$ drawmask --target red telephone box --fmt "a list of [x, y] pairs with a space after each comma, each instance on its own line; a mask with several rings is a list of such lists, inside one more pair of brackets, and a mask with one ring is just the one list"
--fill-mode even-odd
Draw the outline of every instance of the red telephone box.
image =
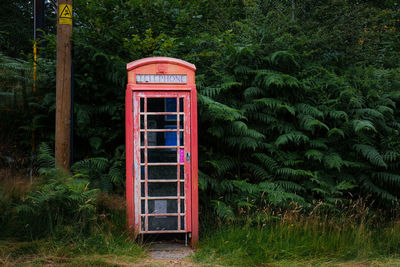
[[197, 125], [197, 97], [195, 81], [195, 66], [183, 60], [165, 57], [154, 57], [137, 60], [127, 64], [128, 78], [126, 93], [126, 185], [127, 219], [129, 230], [138, 235], [157, 233], [186, 233], [191, 240], [192, 247], [198, 242], [198, 200]]

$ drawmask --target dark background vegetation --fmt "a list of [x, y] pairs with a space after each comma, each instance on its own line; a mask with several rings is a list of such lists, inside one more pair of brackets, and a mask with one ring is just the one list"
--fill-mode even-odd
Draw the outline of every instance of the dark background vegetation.
[[[70, 224], [74, 221], [89, 222], [96, 206], [90, 201], [100, 192], [123, 195], [125, 179], [124, 114], [124, 94], [126, 82], [126, 63], [145, 57], [158, 56], [177, 57], [195, 64], [197, 68], [199, 135], [199, 177], [202, 225], [216, 213], [221, 220], [232, 221], [242, 216], [259, 220], [261, 214], [300, 205], [307, 212], [318, 206], [333, 214], [341, 211], [341, 206], [361, 198], [368, 200], [372, 210], [390, 217], [397, 212], [400, 187], [400, 34], [400, 2], [393, 0], [380, 1], [318, 0], [289, 1], [285, 0], [187, 0], [153, 1], [124, 0], [74, 1], [73, 55], [74, 73], [73, 140], [74, 162], [71, 174], [61, 174], [52, 167], [52, 149], [54, 142], [55, 108], [55, 56], [56, 52], [55, 7], [53, 2], [46, 2], [46, 22], [39, 48], [37, 93], [32, 93], [32, 40], [33, 36], [32, 3], [28, 1], [4, 1], [0, 10], [0, 81], [2, 98], [0, 104], [0, 165], [28, 172], [30, 167], [31, 149], [34, 144], [33, 174], [42, 177], [41, 183], [23, 197], [14, 199], [3, 189], [0, 193], [9, 196], [0, 207], [0, 223], [10, 223], [6, 215], [7, 205], [17, 205], [17, 214], [22, 214], [34, 224], [34, 214], [44, 220], [44, 225]], [[36, 224], [35, 233], [44, 233], [49, 229]], [[63, 197], [69, 206], [61, 206]]]

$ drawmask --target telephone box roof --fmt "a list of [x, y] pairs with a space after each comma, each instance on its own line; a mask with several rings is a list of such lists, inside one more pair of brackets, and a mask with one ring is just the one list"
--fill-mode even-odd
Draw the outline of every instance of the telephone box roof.
[[195, 71], [196, 69], [195, 65], [183, 60], [169, 57], [148, 57], [150, 58], [145, 58], [134, 61], [127, 64], [127, 70], [129, 71], [144, 65], [160, 63], [166, 63], [179, 65]]

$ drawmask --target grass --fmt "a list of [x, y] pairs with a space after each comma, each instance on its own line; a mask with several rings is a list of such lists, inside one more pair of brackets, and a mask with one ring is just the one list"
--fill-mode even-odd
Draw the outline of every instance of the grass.
[[0, 265], [13, 266], [17, 265], [28, 266], [35, 265], [40, 266], [44, 265], [83, 266], [120, 266], [128, 264], [133, 264], [145, 257], [145, 249], [134, 241], [129, 234], [125, 232], [125, 209], [120, 210], [115, 210], [111, 213], [107, 214], [107, 218], [103, 218], [100, 223], [92, 225], [90, 231], [83, 233], [76, 232], [76, 227], [65, 225], [59, 226], [55, 228], [53, 233], [43, 238], [34, 239], [24, 238], [14, 238], [10, 237], [0, 240]]
[[84, 221], [77, 222], [73, 225], [58, 224], [44, 235], [29, 232], [29, 227], [24, 227], [17, 221], [20, 215], [16, 212], [16, 208], [27, 195], [29, 191], [36, 187], [31, 187], [26, 176], [20, 175], [13, 175], [8, 171], [0, 170], [0, 227], [0, 266], [33, 266], [52, 265], [75, 266], [119, 266], [127, 264], [133, 264], [145, 256], [145, 250], [131, 239], [130, 235], [125, 232], [125, 201], [123, 197], [106, 195], [100, 195], [96, 200], [96, 220], [85, 222], [88, 226], [86, 231], [76, 231], [82, 227], [77, 226]]
[[[366, 202], [359, 200], [338, 208], [339, 212], [314, 209], [308, 212], [298, 207], [282, 210], [265, 209], [257, 212], [257, 216], [243, 215], [232, 222], [219, 221], [216, 230], [214, 223], [203, 222], [202, 236], [199, 248], [192, 258], [195, 263], [189, 261], [181, 262], [182, 266], [196, 264], [210, 266], [371, 266], [400, 266], [400, 221], [398, 216], [391, 214], [390, 220], [385, 219], [386, 214], [375, 211], [370, 211]], [[159, 266], [165, 263], [149, 259], [143, 260], [146, 256], [145, 248], [133, 241], [125, 231], [125, 198], [117, 196], [101, 195], [96, 199], [96, 220], [87, 222], [88, 228], [83, 233], [76, 230], [82, 228], [67, 224], [56, 225], [50, 234], [34, 236], [21, 228], [21, 235], [17, 235], [15, 220], [9, 220], [10, 216], [17, 216], [14, 208], [32, 189], [23, 178], [16, 178], [8, 173], [0, 173], [4, 175], [0, 185], [0, 223], [4, 226], [0, 231], [0, 265], [11, 266], [40, 266], [44, 265], [81, 266], [125, 266], [129, 265], [152, 266]], [[208, 219], [203, 213], [202, 219], [210, 221], [214, 221], [211, 215]]]
[[59, 239], [52, 237], [28, 242], [24, 242], [12, 240], [6, 240], [0, 241], [0, 265], [12, 266], [19, 265], [55, 265], [78, 266], [121, 266], [121, 262], [133, 264], [145, 256], [145, 252], [143, 248], [131, 240], [127, 236], [108, 233], [100, 233], [87, 236], [74, 239]]
[[289, 266], [295, 263], [299, 266], [322, 265], [338, 266], [352, 261], [361, 262], [384, 262], [390, 259], [399, 265], [400, 245], [400, 221], [386, 223], [375, 216], [368, 216], [367, 209], [350, 216], [345, 212], [340, 216], [307, 214], [299, 213], [295, 214], [291, 211], [286, 211], [278, 220], [256, 225], [249, 223], [244, 224], [232, 223], [224, 226], [203, 238], [199, 251], [194, 256], [195, 262], [235, 266], [260, 266], [264, 265]]
[[130, 264], [134, 263], [145, 256], [145, 249], [132, 240], [129, 234], [124, 231], [124, 226], [120, 225], [124, 222], [125, 215], [124, 210], [111, 213], [109, 220], [103, 220], [101, 225], [93, 226], [90, 233], [80, 234], [75, 232], [75, 228], [71, 226], [61, 226], [55, 229], [54, 233], [44, 238], [23, 241], [13, 238], [9, 238], [0, 240], [0, 265], [12, 266], [19, 265], [54, 265], [77, 266], [121, 266], [123, 262]]

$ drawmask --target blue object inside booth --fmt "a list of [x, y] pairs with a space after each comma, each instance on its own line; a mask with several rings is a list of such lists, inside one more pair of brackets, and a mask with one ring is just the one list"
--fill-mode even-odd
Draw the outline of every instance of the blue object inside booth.
[[[177, 144], [177, 133], [175, 132], [166, 132], [165, 135], [165, 145], [168, 146], [176, 146]], [[177, 126], [175, 125], [167, 125], [166, 124], [165, 129], [177, 129]]]

